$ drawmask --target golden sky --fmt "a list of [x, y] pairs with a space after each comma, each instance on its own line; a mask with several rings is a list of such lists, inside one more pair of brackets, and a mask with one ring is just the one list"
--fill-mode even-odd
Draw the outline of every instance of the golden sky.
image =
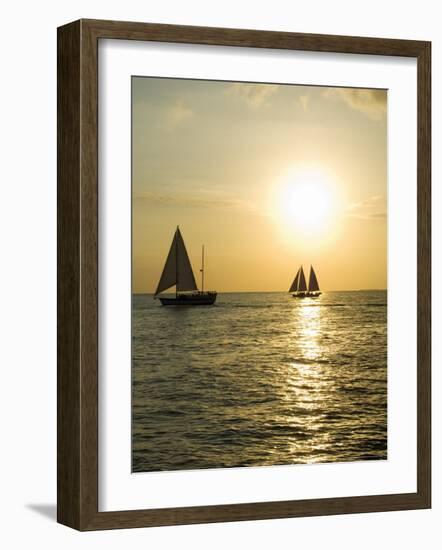
[[155, 291], [177, 224], [181, 230], [198, 283], [202, 243], [206, 251], [205, 288], [220, 291], [287, 291], [301, 262], [306, 272], [313, 263], [322, 290], [378, 289], [387, 287], [387, 92], [382, 90], [354, 89], [133, 77], [132, 82], [133, 108], [133, 292], [138, 293]]

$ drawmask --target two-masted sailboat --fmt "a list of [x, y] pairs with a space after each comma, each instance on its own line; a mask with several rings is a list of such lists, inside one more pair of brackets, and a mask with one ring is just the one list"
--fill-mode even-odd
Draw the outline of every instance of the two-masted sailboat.
[[318, 281], [314, 270], [312, 265], [310, 269], [309, 282], [307, 287], [305, 276], [302, 265], [298, 270], [298, 271], [292, 284], [289, 290], [289, 293], [292, 293], [293, 297], [301, 298], [308, 297], [318, 297], [321, 293], [319, 287]]
[[154, 297], [157, 298], [158, 294], [174, 286], [175, 286], [175, 297], [165, 296], [159, 297], [162, 304], [166, 306], [173, 305], [177, 306], [182, 305], [188, 306], [193, 305], [213, 305], [217, 296], [217, 292], [213, 291], [204, 291], [204, 245], [202, 249], [202, 265], [201, 269], [202, 279], [202, 289], [198, 290], [193, 271], [179, 227], [177, 227]]

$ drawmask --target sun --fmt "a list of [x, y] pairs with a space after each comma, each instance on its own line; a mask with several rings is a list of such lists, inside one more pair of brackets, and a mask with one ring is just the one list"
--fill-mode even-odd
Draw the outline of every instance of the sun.
[[295, 231], [299, 234], [314, 236], [324, 232], [332, 224], [336, 201], [332, 178], [325, 172], [319, 169], [310, 168], [294, 171], [282, 181], [277, 191], [275, 215], [285, 230]]

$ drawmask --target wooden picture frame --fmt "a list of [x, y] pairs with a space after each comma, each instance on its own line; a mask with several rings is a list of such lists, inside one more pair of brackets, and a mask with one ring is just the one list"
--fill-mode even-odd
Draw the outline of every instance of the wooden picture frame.
[[[80, 20], [58, 28], [58, 395], [58, 522], [79, 530], [90, 530], [246, 520], [429, 508], [431, 504], [431, 407], [430, 356], [431, 334], [430, 214], [431, 124], [431, 46], [430, 42], [322, 35], [93, 20]], [[98, 123], [98, 41], [103, 38], [290, 50], [413, 57], [417, 59], [418, 75], [418, 140], [417, 147], [418, 169], [418, 232], [417, 261], [418, 265], [417, 372], [417, 493], [412, 493], [207, 506], [106, 512], [98, 512]]]

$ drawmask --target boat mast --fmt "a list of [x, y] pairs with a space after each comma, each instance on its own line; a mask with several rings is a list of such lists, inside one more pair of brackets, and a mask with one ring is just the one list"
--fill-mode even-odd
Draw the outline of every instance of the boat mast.
[[202, 245], [202, 266], [200, 271], [201, 271], [202, 280], [202, 284], [201, 291], [204, 292], [204, 245]]
[[[176, 273], [176, 297], [177, 299], [178, 289], [178, 240], [179, 239], [175, 238], [175, 255], [176, 261], [175, 265]], [[179, 226], [177, 226], [176, 234], [178, 231], [179, 233]]]

